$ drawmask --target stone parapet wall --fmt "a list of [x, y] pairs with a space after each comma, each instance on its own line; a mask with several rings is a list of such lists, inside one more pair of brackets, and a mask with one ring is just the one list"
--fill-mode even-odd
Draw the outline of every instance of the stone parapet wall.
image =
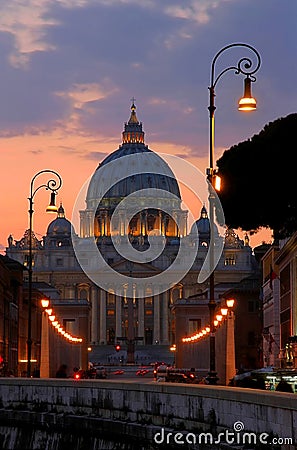
[[[37, 412], [36, 418], [49, 415], [81, 416], [85, 422], [87, 417], [110, 421], [130, 423], [143, 428], [143, 433], [146, 433], [146, 427], [164, 427], [168, 429], [195, 432], [208, 430], [217, 433], [226, 428], [232, 430], [235, 422], [241, 421], [244, 425], [244, 430], [256, 433], [265, 433], [282, 437], [291, 437], [295, 443], [297, 424], [297, 395], [293, 394], [232, 387], [159, 383], [154, 382], [143, 384], [127, 381], [85, 380], [31, 379], [12, 378], [8, 379], [0, 379], [0, 389], [1, 419], [5, 418], [5, 411], [12, 417], [14, 411]], [[117, 435], [117, 426], [113, 431]]]

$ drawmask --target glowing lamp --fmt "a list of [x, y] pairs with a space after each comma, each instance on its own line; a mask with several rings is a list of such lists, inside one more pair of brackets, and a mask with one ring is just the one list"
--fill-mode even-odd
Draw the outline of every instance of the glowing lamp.
[[49, 315], [49, 319], [52, 323], [55, 319], [55, 315]]
[[221, 189], [221, 177], [217, 175], [215, 175], [214, 186], [216, 191], [219, 192]]
[[46, 212], [51, 213], [55, 213], [59, 210], [58, 209], [55, 203], [55, 196], [56, 196], [55, 192], [51, 192], [50, 200], [50, 204], [47, 206], [46, 211]]
[[217, 315], [216, 316], [216, 320], [219, 322], [221, 322], [223, 318], [223, 316], [219, 314]]
[[239, 100], [238, 105], [238, 110], [241, 111], [251, 111], [256, 110], [256, 100], [253, 96], [252, 98], [251, 89], [251, 79], [247, 76], [244, 80], [244, 92], [243, 97]]
[[226, 308], [221, 308], [221, 312], [222, 316], [227, 316], [228, 312], [228, 309]]
[[42, 308], [48, 308], [49, 304], [49, 300], [47, 299], [43, 299], [42, 298], [41, 303]]
[[226, 302], [228, 308], [233, 308], [235, 301], [234, 299], [228, 299]]

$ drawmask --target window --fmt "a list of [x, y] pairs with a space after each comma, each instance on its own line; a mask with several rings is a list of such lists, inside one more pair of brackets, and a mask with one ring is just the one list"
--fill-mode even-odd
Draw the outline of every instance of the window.
[[107, 305], [110, 306], [114, 306], [115, 304], [115, 296], [114, 292], [108, 292], [107, 299]]
[[153, 303], [153, 301], [152, 288], [148, 287], [147, 289], [146, 287], [146, 291], [145, 304], [146, 306], [151, 307]]
[[224, 265], [227, 266], [234, 266], [236, 264], [235, 259], [235, 258], [234, 254], [226, 254]]
[[145, 305], [147, 306], [151, 306], [153, 303], [152, 297], [151, 296], [149, 297], [145, 297]]
[[188, 334], [190, 335], [195, 333], [201, 329], [201, 319], [189, 319], [188, 326]]
[[65, 330], [67, 332], [75, 335], [76, 333], [75, 319], [63, 319], [63, 327]]
[[[29, 266], [29, 255], [25, 254], [27, 255], [24, 255], [24, 261], [23, 265], [27, 267]], [[34, 253], [32, 256], [32, 266], [33, 268], [35, 264], [34, 257]]]
[[109, 328], [107, 331], [107, 338], [108, 344], [114, 344], [115, 342], [115, 332], [114, 328]]
[[79, 293], [79, 298], [82, 300], [88, 300], [88, 293], [87, 289], [81, 289]]
[[64, 263], [63, 265], [63, 258], [57, 258], [56, 261], [56, 266], [59, 267], [63, 267]]

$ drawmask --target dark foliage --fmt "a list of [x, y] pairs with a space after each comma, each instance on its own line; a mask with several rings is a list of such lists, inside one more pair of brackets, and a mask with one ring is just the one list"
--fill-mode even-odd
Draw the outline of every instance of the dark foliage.
[[234, 228], [241, 228], [248, 231], [255, 231], [260, 227], [269, 227], [274, 230], [274, 238], [287, 237], [297, 230], [297, 205], [296, 184], [297, 174], [295, 168], [295, 153], [297, 153], [297, 114], [291, 114], [267, 124], [261, 132], [250, 139], [232, 147], [224, 152], [223, 156], [216, 162], [222, 179], [222, 189], [219, 195], [225, 214], [226, 224]]

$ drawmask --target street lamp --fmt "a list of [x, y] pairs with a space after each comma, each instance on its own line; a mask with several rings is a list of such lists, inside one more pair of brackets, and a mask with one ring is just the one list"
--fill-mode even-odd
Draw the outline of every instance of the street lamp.
[[[57, 194], [57, 190], [62, 186], [62, 180], [59, 174], [53, 170], [45, 169], [35, 174], [31, 181], [30, 185], [29, 210], [28, 209], [29, 217], [29, 249], [28, 272], [29, 276], [28, 283], [28, 321], [27, 344], [27, 377], [31, 377], [31, 364], [32, 342], [32, 284], [33, 264], [32, 245], [33, 223], [33, 212], [34, 214], [33, 205], [34, 204], [33, 200], [36, 193], [39, 189], [44, 188], [51, 191], [50, 199], [50, 203], [46, 209], [46, 212], [57, 212], [57, 208], [55, 204], [55, 197]], [[57, 179], [50, 178], [48, 181], [35, 188], [34, 184], [37, 177], [44, 174], [51, 174]]]
[[[210, 268], [211, 272], [209, 278], [209, 301], [208, 305], [209, 309], [211, 332], [210, 330], [210, 354], [209, 371], [207, 379], [210, 384], [216, 384], [218, 379], [216, 371], [215, 354], [215, 333], [214, 318], [216, 305], [214, 293], [215, 280], [214, 277], [214, 212], [215, 190], [217, 182], [217, 178], [216, 171], [214, 167], [214, 146], [215, 126], [214, 122], [216, 106], [215, 105], [215, 89], [218, 82], [225, 73], [233, 69], [236, 75], [241, 74], [245, 76], [244, 83], [244, 96], [239, 100], [238, 109], [241, 111], [252, 111], [256, 109], [256, 100], [252, 97], [251, 90], [251, 83], [257, 80], [254, 75], [258, 70], [261, 64], [261, 59], [259, 54], [255, 48], [247, 44], [241, 43], [233, 43], [221, 49], [215, 56], [211, 65], [211, 80], [209, 90], [209, 153], [209, 168], [207, 168], [207, 178], [210, 184], [209, 205], [209, 215], [211, 239], [210, 250]], [[244, 57], [239, 60], [236, 66], [229, 66], [216, 75], [215, 71], [216, 61], [223, 52], [236, 47], [242, 47], [249, 50], [256, 59], [256, 63], [250, 57]]]

